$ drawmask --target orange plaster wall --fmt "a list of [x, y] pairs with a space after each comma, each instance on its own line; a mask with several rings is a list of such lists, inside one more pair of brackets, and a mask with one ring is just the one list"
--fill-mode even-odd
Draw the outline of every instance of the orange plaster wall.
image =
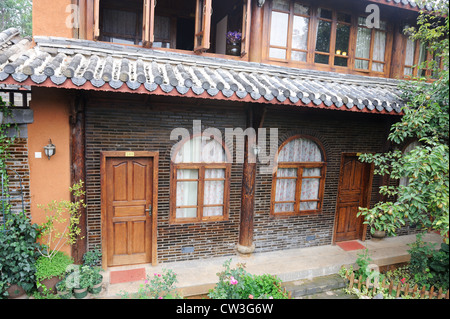
[[66, 20], [72, 11], [66, 12], [67, 6], [71, 4], [73, 0], [33, 0], [33, 36], [53, 36], [71, 38], [73, 37], [72, 28], [68, 28], [66, 25]]
[[[42, 88], [32, 88], [32, 100], [29, 107], [34, 111], [34, 122], [28, 125], [28, 156], [30, 171], [31, 214], [33, 222], [39, 224], [45, 221], [45, 215], [43, 210], [37, 207], [37, 205], [45, 205], [54, 200], [70, 200], [70, 194], [69, 189], [71, 181], [70, 168], [70, 135], [69, 112], [70, 108], [67, 94], [64, 94], [65, 90]], [[56, 148], [55, 155], [49, 160], [45, 155], [43, 147], [49, 143], [49, 137]], [[71, 249], [67, 244], [62, 250], [70, 255]], [[41, 152], [42, 157], [38, 158], [34, 157], [36, 152]]]

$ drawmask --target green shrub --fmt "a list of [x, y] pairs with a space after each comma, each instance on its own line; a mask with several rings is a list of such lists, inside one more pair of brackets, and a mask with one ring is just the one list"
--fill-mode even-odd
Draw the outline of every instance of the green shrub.
[[10, 284], [16, 284], [20, 286], [28, 292], [34, 288], [36, 268], [35, 265], [36, 261], [39, 256], [38, 249], [40, 246], [36, 241], [39, 235], [38, 226], [31, 223], [30, 219], [24, 214], [17, 214], [9, 213], [5, 225], [0, 226], [0, 295], [6, 295], [6, 290]]
[[410, 253], [411, 257], [409, 264], [409, 270], [414, 277], [414, 281], [421, 286], [425, 285], [428, 289], [432, 286], [445, 289], [448, 289], [449, 285], [449, 245], [442, 242], [440, 251], [435, 250], [436, 243], [425, 243], [422, 239], [423, 234], [418, 234], [416, 237], [416, 242], [409, 245], [411, 249], [407, 251]]
[[284, 293], [281, 287], [281, 280], [275, 276], [267, 274], [259, 275], [252, 275], [245, 270], [245, 265], [239, 263], [236, 268], [230, 268], [231, 258], [222, 265], [226, 268], [222, 272], [218, 273], [219, 280], [214, 289], [209, 291], [208, 296], [212, 299], [263, 299], [267, 298], [280, 299], [288, 299], [287, 293]]
[[144, 284], [140, 286], [137, 293], [131, 295], [127, 292], [121, 292], [121, 297], [126, 299], [130, 298], [141, 299], [178, 299], [182, 297], [177, 291], [177, 289], [175, 285], [177, 282], [176, 274], [171, 270], [165, 270], [165, 268], [161, 274], [155, 272], [152, 278], [148, 276]]
[[54, 276], [61, 278], [63, 278], [66, 272], [67, 266], [73, 263], [73, 259], [68, 256], [62, 252], [58, 251], [53, 257], [54, 258], [49, 258], [44, 256], [40, 256], [37, 260], [36, 265], [36, 280], [39, 282], [45, 279], [48, 279]]

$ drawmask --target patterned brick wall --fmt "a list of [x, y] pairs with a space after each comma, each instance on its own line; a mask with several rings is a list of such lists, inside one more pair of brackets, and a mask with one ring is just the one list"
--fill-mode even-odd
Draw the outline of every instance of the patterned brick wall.
[[[169, 225], [170, 167], [170, 150], [176, 141], [170, 141], [170, 132], [177, 127], [182, 127], [192, 131], [193, 120], [202, 120], [202, 130], [208, 127], [215, 127], [221, 129], [223, 136], [225, 127], [245, 127], [245, 115], [242, 108], [238, 110], [213, 110], [197, 106], [183, 111], [172, 111], [166, 106], [164, 111], [150, 111], [148, 107], [119, 103], [108, 103], [108, 108], [100, 107], [93, 102], [88, 105], [86, 112], [86, 188], [88, 220], [88, 250], [101, 244], [100, 169], [100, 151], [123, 151], [127, 150], [140, 151], [159, 151], [158, 219], [158, 262], [179, 260], [205, 258], [213, 256], [228, 255], [234, 254], [238, 238], [240, 206], [240, 193], [242, 182], [242, 164], [234, 164], [231, 171], [229, 220], [216, 222]], [[182, 247], [194, 247], [194, 252], [182, 253]]]
[[[381, 152], [385, 144], [388, 125], [384, 116], [357, 114], [346, 112], [291, 112], [269, 111], [266, 115], [264, 127], [279, 127], [279, 146], [289, 137], [300, 134], [316, 137], [322, 144], [325, 150], [327, 161], [326, 179], [322, 213], [303, 216], [293, 216], [276, 218], [270, 217], [270, 205], [272, 181], [272, 175], [258, 175], [255, 199], [255, 238], [256, 252], [305, 247], [331, 244], [333, 236], [336, 204], [342, 152]], [[371, 198], [371, 205], [378, 201], [378, 188], [382, 179], [378, 176], [374, 176]]]
[[[173, 128], [182, 127], [192, 130], [192, 120], [202, 120], [202, 129], [209, 127], [219, 128], [224, 135], [224, 128], [245, 128], [245, 114], [242, 107], [238, 108], [219, 109], [205, 108], [205, 104], [182, 108], [172, 109], [169, 103], [163, 106], [140, 106], [139, 103], [111, 101], [106, 103], [91, 101], [86, 109], [86, 149], [88, 221], [88, 241], [89, 249], [101, 244], [100, 173], [100, 151], [129, 150], [160, 151], [158, 209], [158, 260], [161, 262], [203, 258], [235, 254], [235, 246], [238, 240], [242, 174], [242, 164], [233, 163], [230, 193], [230, 221], [169, 225], [170, 149], [176, 141], [170, 141], [169, 136]], [[342, 152], [378, 152], [383, 150], [388, 126], [385, 116], [358, 114], [348, 112], [283, 110], [268, 110], [265, 117], [264, 128], [279, 128], [278, 145], [291, 136], [297, 134], [311, 135], [319, 139], [324, 146], [327, 158], [327, 171], [323, 209], [322, 213], [317, 215], [272, 218], [269, 211], [272, 180], [272, 175], [257, 173], [255, 208], [255, 224], [254, 241], [258, 252], [331, 244], [333, 235], [335, 211], [341, 156]], [[378, 200], [378, 189], [381, 179], [376, 176], [373, 183], [372, 204]], [[183, 253], [182, 247], [193, 246], [195, 252]]]
[[[16, 191], [20, 189], [20, 181], [23, 189], [23, 203], [26, 214], [29, 215], [30, 211], [30, 195], [29, 186], [30, 179], [28, 159], [28, 147], [27, 138], [16, 138], [13, 144], [11, 144], [9, 148], [10, 158], [6, 161], [7, 168], [14, 170], [19, 175], [17, 175], [12, 171], [8, 169], [10, 191]], [[18, 212], [22, 211], [22, 202], [17, 199], [15, 200], [11, 200], [12, 208], [13, 212]]]

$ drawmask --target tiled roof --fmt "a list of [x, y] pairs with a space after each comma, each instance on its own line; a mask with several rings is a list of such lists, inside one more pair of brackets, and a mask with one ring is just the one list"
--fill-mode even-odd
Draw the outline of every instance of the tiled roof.
[[[433, 7], [429, 2], [425, 5], [424, 5], [420, 3], [422, 1], [406, 0], [372, 0], [373, 2], [384, 3], [390, 4], [393, 5], [407, 9], [419, 10], [423, 10], [432, 11], [438, 8], [437, 6]], [[367, 0], [362, 0], [365, 1]]]
[[[67, 88], [129, 92], [224, 99], [239, 101], [294, 105], [376, 113], [400, 113], [402, 104], [397, 80], [274, 66], [264, 64], [193, 55], [84, 40], [50, 37], [35, 37], [36, 46], [30, 48], [20, 41], [6, 46], [0, 42], [0, 82], [37, 86], [51, 86]], [[0, 39], [6, 38], [5, 32], [1, 32]]]

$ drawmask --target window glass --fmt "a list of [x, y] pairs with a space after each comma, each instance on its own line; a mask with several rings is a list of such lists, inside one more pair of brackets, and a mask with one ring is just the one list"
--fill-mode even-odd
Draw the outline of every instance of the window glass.
[[334, 63], [335, 65], [342, 66], [346, 67], [348, 62], [349, 41], [350, 39], [350, 26], [348, 25], [338, 23], [336, 30], [336, 36], [335, 53], [336, 55]]
[[299, 16], [295, 16], [294, 19], [293, 27], [292, 42], [292, 48], [296, 49], [307, 50], [308, 35], [309, 23], [309, 18], [307, 18]]
[[321, 151], [318, 145], [312, 140], [305, 138], [293, 138], [280, 149], [278, 159], [278, 166], [274, 183], [273, 204], [273, 214], [295, 214], [303, 212], [312, 212], [318, 210], [321, 199], [320, 196], [320, 191], [323, 180], [322, 174], [323, 166], [323, 159]]
[[288, 0], [274, 0], [273, 3], [273, 9], [278, 10], [285, 11], [289, 11], [290, 5], [290, 1]]
[[271, 30], [270, 39], [270, 44], [272, 45], [286, 47], [287, 45], [287, 35], [288, 27], [289, 15], [285, 13], [276, 12], [272, 12]]
[[176, 172], [172, 181], [176, 197], [173, 209], [171, 211], [171, 219], [177, 221], [183, 222], [183, 220], [190, 222], [195, 221], [201, 221], [207, 218], [223, 218], [226, 216], [227, 198], [227, 190], [229, 183], [227, 176], [230, 166], [226, 163], [226, 157], [225, 150], [221, 143], [215, 140], [202, 137], [195, 137], [184, 143], [173, 157], [174, 161], [174, 168]]

